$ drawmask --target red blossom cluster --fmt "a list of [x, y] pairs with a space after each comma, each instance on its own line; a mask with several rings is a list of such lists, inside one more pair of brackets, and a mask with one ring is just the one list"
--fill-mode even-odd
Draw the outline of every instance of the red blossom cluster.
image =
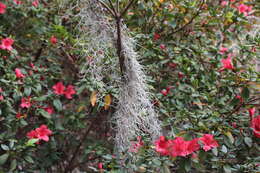
[[52, 87], [54, 91], [55, 94], [60, 95], [66, 95], [64, 96], [68, 99], [72, 99], [72, 95], [75, 94], [76, 94], [76, 92], [73, 85], [69, 85], [66, 87], [64, 86], [62, 82], [59, 82], [57, 83]]
[[184, 157], [197, 151], [200, 149], [200, 144], [198, 143], [202, 143], [204, 152], [205, 151], [207, 151], [213, 148], [218, 147], [219, 144], [217, 142], [211, 134], [204, 134], [203, 137], [192, 139], [194, 140], [187, 141], [183, 139], [185, 138], [179, 137], [174, 138], [176, 139], [171, 140], [167, 140], [164, 136], [160, 136], [160, 138], [156, 141], [155, 142], [155, 147], [156, 151], [162, 155], [167, 156], [177, 157], [178, 156]]
[[48, 129], [48, 127], [47, 126], [43, 124], [44, 125], [42, 125], [38, 128], [36, 128], [36, 129], [29, 132], [28, 132], [26, 136], [30, 139], [38, 139], [40, 140], [38, 141], [43, 140], [47, 142], [49, 141], [49, 136], [52, 135], [52, 131]]
[[5, 13], [6, 5], [0, 2], [0, 14], [4, 14]]
[[244, 4], [240, 4], [237, 8], [239, 12], [239, 13], [243, 13], [243, 15], [248, 16], [248, 15], [252, 10], [252, 6], [248, 6]]

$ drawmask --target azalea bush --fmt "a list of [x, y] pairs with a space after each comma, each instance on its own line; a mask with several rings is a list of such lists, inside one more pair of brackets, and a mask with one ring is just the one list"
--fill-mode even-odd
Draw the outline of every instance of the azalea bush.
[[[148, 136], [136, 136], [132, 141], [129, 150], [119, 154], [114, 149], [114, 130], [111, 121], [118, 99], [118, 88], [105, 87], [96, 81], [81, 77], [82, 64], [96, 57], [82, 57], [83, 51], [80, 47], [77, 13], [81, 10], [76, 1], [28, 1], [11, 0], [0, 2], [0, 118], [0, 172], [70, 172], [77, 169], [86, 172], [119, 172], [125, 170], [132, 172], [260, 172], [260, 129], [259, 100], [260, 83], [259, 65], [259, 47], [260, 43], [259, 28], [260, 4], [256, 1], [225, 0], [221, 1], [212, 0], [208, 1], [171, 0], [136, 1], [124, 17], [124, 21], [129, 28], [129, 32], [138, 42], [137, 48], [149, 79], [148, 83], [153, 96], [153, 105], [157, 110], [163, 129], [161, 136], [151, 141]], [[107, 75], [106, 82], [111, 83], [111, 76]], [[121, 0], [119, 4], [124, 5], [128, 2]]]

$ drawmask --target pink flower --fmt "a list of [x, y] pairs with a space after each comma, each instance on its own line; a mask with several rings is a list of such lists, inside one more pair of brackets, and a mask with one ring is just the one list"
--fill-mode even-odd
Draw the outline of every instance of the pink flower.
[[55, 94], [59, 95], [63, 95], [64, 93], [65, 87], [62, 82], [59, 82], [52, 87], [54, 91]]
[[171, 155], [172, 157], [183, 156], [183, 157], [188, 155], [189, 153], [187, 149], [188, 143], [189, 142], [185, 141], [182, 137], [177, 137], [173, 140], [172, 141], [172, 146]]
[[161, 90], [161, 95], [162, 93], [165, 97], [166, 96], [168, 95], [168, 91], [166, 89], [162, 89], [164, 90]]
[[256, 110], [253, 106], [253, 108], [248, 109], [249, 114], [251, 119], [252, 120], [255, 113], [255, 109]]
[[237, 128], [237, 126], [236, 122], [232, 122], [232, 124], [231, 124], [233, 128]]
[[248, 6], [244, 4], [241, 4], [237, 7], [239, 11], [239, 13], [243, 13], [246, 17], [248, 14], [249, 13], [252, 11], [252, 6]]
[[43, 108], [44, 110], [50, 114], [50, 115], [54, 113], [54, 109], [52, 107], [48, 106], [48, 107]]
[[254, 135], [258, 138], [260, 138], [260, 115], [257, 116], [253, 119], [251, 123], [251, 127], [253, 128]]
[[221, 4], [222, 8], [223, 7], [228, 5], [228, 1], [222, 1]]
[[49, 136], [52, 135], [52, 131], [48, 129], [49, 128], [45, 125], [41, 125], [38, 129], [37, 127], [36, 129], [29, 132], [28, 132], [26, 136], [30, 139], [37, 139], [47, 141], [45, 142], [49, 141]]
[[206, 151], [211, 150], [211, 149], [219, 146], [219, 145], [215, 139], [214, 139], [213, 135], [209, 134], [204, 134], [203, 137], [199, 138], [200, 142], [201, 140], [203, 144], [203, 150]]
[[135, 152], [136, 154], [139, 150], [144, 144], [144, 143], [141, 138], [141, 136], [138, 136], [137, 138], [137, 142], [132, 142], [129, 150], [131, 152]]
[[15, 71], [16, 77], [19, 78], [24, 78], [25, 76], [21, 71], [20, 69], [16, 68]]
[[30, 139], [37, 138], [37, 132], [33, 130], [29, 131], [31, 132], [28, 132], [26, 136]]
[[0, 95], [0, 101], [3, 101], [4, 99], [3, 95]]
[[222, 47], [220, 47], [219, 52], [221, 54], [225, 54], [228, 50], [228, 48]]
[[49, 137], [52, 133], [52, 131], [48, 129], [46, 125], [41, 125], [40, 127], [35, 129], [35, 130], [37, 134], [37, 138], [41, 140], [43, 140], [47, 142], [49, 141]]
[[227, 57], [229, 58], [223, 59], [221, 60], [222, 66], [223, 66], [220, 71], [223, 71], [225, 69], [230, 69], [230, 70], [234, 69], [233, 64], [232, 66], [232, 61], [231, 57]]
[[70, 96], [76, 93], [74, 89], [74, 86], [72, 85], [68, 85], [66, 90], [64, 92], [66, 98], [68, 99], [72, 99], [72, 96]]
[[199, 138], [196, 138], [190, 141], [188, 141], [187, 149], [187, 153], [190, 154], [194, 152], [199, 150], [200, 149], [200, 145], [198, 144]]
[[169, 155], [170, 153], [170, 149], [169, 151], [171, 144], [170, 140], [167, 140], [164, 136], [160, 136], [160, 137], [159, 139], [155, 141], [155, 150], [162, 155]]
[[11, 51], [13, 49], [12, 46], [13, 42], [14, 44], [14, 40], [10, 38], [4, 38], [6, 39], [2, 39], [0, 47], [0, 49], [7, 50]]
[[50, 41], [54, 46], [57, 42], [57, 38], [55, 36], [51, 36]]
[[103, 169], [103, 163], [99, 162], [101, 163], [98, 163], [98, 169], [101, 170]]
[[4, 91], [3, 90], [0, 86], [0, 93]]
[[243, 98], [239, 95], [238, 94], [235, 98], [239, 100], [241, 102], [243, 102]]
[[160, 49], [162, 50], [166, 49], [166, 46], [164, 44], [160, 44]]
[[20, 107], [25, 108], [30, 108], [31, 106], [31, 101], [30, 103], [31, 100], [30, 99], [32, 98], [28, 97], [26, 98], [22, 98], [21, 102]]
[[17, 113], [16, 116], [17, 119], [20, 119], [24, 116], [20, 113]]
[[34, 7], [38, 7], [39, 3], [39, 1], [38, 0], [34, 0], [32, 3], [32, 4]]
[[6, 5], [0, 2], [0, 14], [4, 14], [5, 13]]

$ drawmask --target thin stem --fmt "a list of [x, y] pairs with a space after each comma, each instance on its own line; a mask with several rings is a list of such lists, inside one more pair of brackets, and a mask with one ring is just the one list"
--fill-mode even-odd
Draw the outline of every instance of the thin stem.
[[137, 2], [137, 0], [131, 0], [122, 12], [121, 14], [120, 12], [120, 18], [124, 16], [128, 10], [135, 1]]
[[108, 6], [101, 0], [97, 0], [104, 8], [108, 10], [110, 14], [114, 17], [116, 17], [117, 14]]

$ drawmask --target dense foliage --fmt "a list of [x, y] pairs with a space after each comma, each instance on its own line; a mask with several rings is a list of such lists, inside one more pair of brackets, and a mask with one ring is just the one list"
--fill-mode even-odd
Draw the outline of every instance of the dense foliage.
[[[130, 35], [138, 41], [137, 50], [141, 56], [140, 60], [149, 77], [149, 86], [153, 96], [153, 101], [163, 125], [163, 134], [155, 141], [149, 141], [147, 136], [138, 136], [133, 140], [131, 148], [121, 155], [121, 159], [117, 158], [113, 140], [114, 132], [110, 121], [116, 107], [119, 89], [112, 86], [105, 91], [100, 84], [81, 77], [80, 71], [83, 63], [93, 57], [82, 57], [82, 50], [78, 45], [78, 20], [77, 15], [81, 9], [77, 1], [33, 1], [5, 0], [0, 3], [0, 133], [0, 172], [33, 172], [37, 170], [44, 172], [69, 172], [76, 169], [87, 172], [122, 172], [122, 168], [131, 172], [256, 172], [260, 172], [260, 113], [260, 84], [259, 64], [260, 28], [260, 3], [252, 0], [243, 1], [233, 0], [222, 1], [212, 0], [173, 0], [140, 0], [132, 5], [124, 19], [131, 32]], [[121, 0], [119, 8], [128, 2]], [[107, 81], [111, 80], [108, 74]]]

